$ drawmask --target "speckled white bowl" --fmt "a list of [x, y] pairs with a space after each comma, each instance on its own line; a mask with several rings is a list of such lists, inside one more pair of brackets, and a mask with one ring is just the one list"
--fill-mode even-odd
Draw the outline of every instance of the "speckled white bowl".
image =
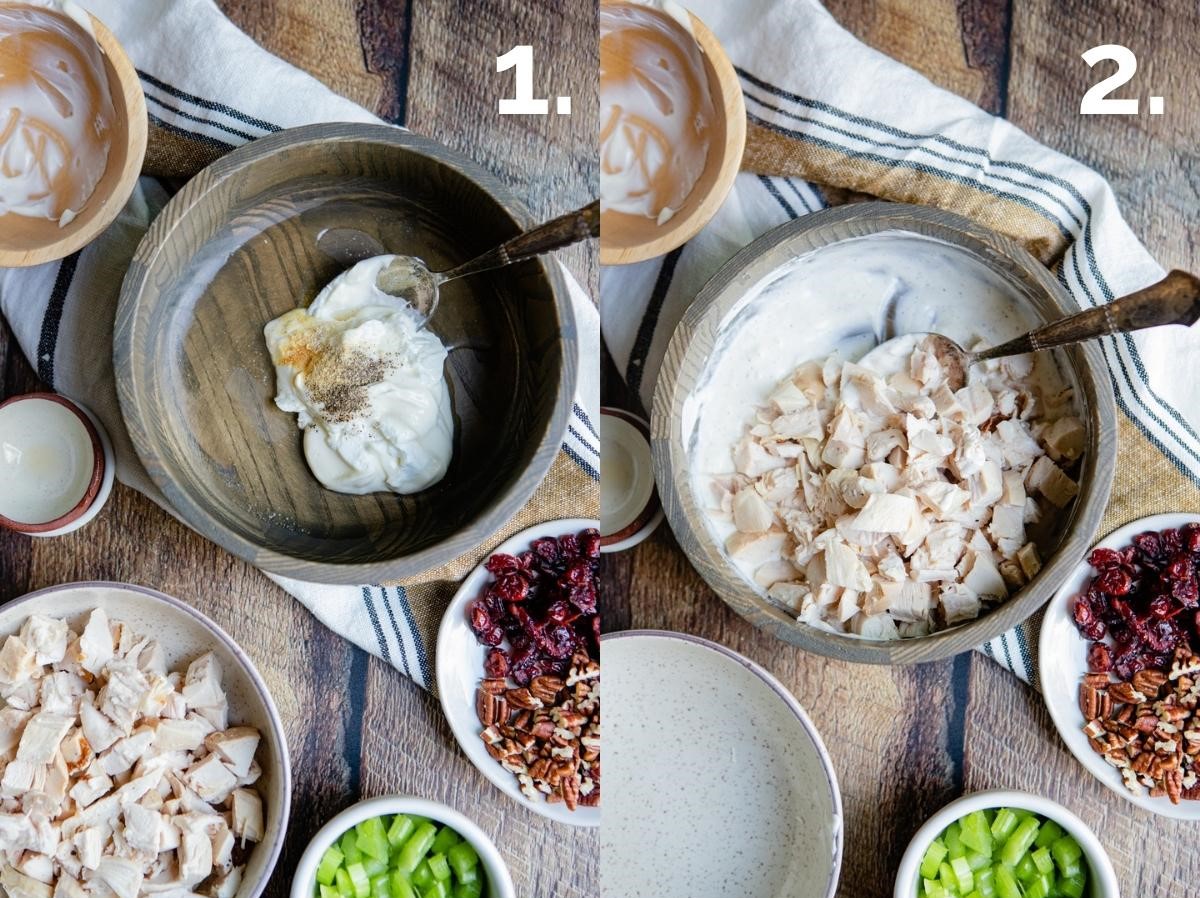
[[67, 619], [78, 633], [91, 610], [102, 607], [111, 619], [130, 625], [136, 633], [157, 639], [164, 650], [169, 670], [178, 670], [206, 652], [213, 651], [222, 669], [222, 682], [228, 696], [230, 725], [250, 725], [263, 735], [257, 757], [264, 773], [254, 787], [262, 794], [266, 829], [263, 841], [251, 850], [237, 898], [256, 898], [263, 892], [282, 850], [290, 808], [291, 772], [285, 734], [279, 714], [262, 678], [245, 652], [217, 625], [185, 602], [147, 588], [113, 582], [81, 582], [41, 589], [17, 599], [0, 609], [0, 641], [17, 632], [32, 613]]
[[1057, 823], [1080, 844], [1088, 865], [1088, 890], [1085, 898], [1119, 898], [1119, 885], [1110, 860], [1095, 834], [1080, 818], [1058, 803], [1034, 794], [1009, 790], [991, 790], [966, 795], [948, 804], [929, 819], [915, 834], [903, 856], [894, 886], [893, 898], [915, 898], [919, 865], [931, 842], [953, 822], [974, 811], [1006, 807], [1025, 809]]
[[606, 757], [601, 898], [830, 898], [836, 891], [842, 856], [842, 806], [836, 775], [819, 733], [794, 697], [763, 668], [722, 646], [684, 634], [650, 630], [612, 633], [601, 638], [606, 706], [603, 736]]
[[447, 806], [430, 800], [398, 795], [389, 795], [366, 800], [353, 805], [332, 818], [312, 839], [301, 858], [293, 876], [290, 898], [314, 898], [316, 869], [324, 853], [342, 834], [357, 824], [372, 817], [384, 815], [405, 814], [421, 816], [451, 827], [476, 850], [486, 874], [488, 889], [486, 898], [516, 898], [515, 888], [508, 869], [499, 851], [491, 839], [476, 824], [459, 812]]

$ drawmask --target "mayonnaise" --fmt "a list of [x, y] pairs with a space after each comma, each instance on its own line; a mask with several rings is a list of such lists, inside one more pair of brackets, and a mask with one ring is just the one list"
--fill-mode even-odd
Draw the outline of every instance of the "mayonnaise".
[[298, 415], [306, 459], [314, 476], [328, 489], [353, 494], [388, 491], [413, 494], [438, 482], [446, 472], [452, 453], [453, 425], [449, 392], [443, 369], [448, 352], [436, 335], [421, 327], [423, 320], [408, 304], [377, 289], [376, 274], [395, 257], [378, 256], [359, 263], [326, 285], [309, 307], [293, 310], [268, 323], [263, 332], [277, 372], [277, 407]]
[[47, 0], [30, 5], [0, 7], [0, 216], [10, 214], [67, 224], [75, 217], [94, 192], [107, 167], [111, 146], [111, 135], [116, 117], [101, 50], [94, 38], [87, 14], [70, 2], [60, 4]]

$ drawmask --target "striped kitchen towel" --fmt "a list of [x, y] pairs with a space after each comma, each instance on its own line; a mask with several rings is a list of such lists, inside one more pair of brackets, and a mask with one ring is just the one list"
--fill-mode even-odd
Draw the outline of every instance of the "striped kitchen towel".
[[[921, 75], [861, 43], [841, 27], [816, 0], [689, 0], [690, 7], [721, 39], [741, 77], [749, 124], [745, 171], [712, 222], [690, 243], [662, 258], [601, 272], [602, 337], [627, 381], [648, 409], [666, 347], [682, 314], [704, 283], [737, 251], [773, 226], [824, 207], [815, 184], [846, 188], [890, 200], [929, 205], [960, 213], [1017, 239], [1052, 269], [1082, 310], [1160, 280], [1164, 272], [1123, 222], [1111, 188], [1097, 172], [1040, 144], [1009, 123], [936, 86]], [[1180, 376], [1181, 359], [1200, 360], [1200, 331], [1165, 328], [1101, 341], [1119, 410], [1119, 451], [1114, 490], [1099, 534], [1156, 511], [1200, 511], [1200, 376]], [[1039, 616], [979, 649], [1028, 682], [1036, 683]]]
[[[234, 147], [283, 128], [324, 121], [379, 122], [378, 118], [258, 46], [223, 15], [211, 0], [76, 0], [114, 31], [138, 70], [147, 101], [152, 136], [145, 171], [168, 179], [190, 174]], [[274, 578], [332, 629], [396, 667], [424, 687], [433, 688], [432, 653], [440, 617], [457, 584], [491, 549], [512, 534], [537, 523], [567, 517], [598, 516], [599, 320], [595, 305], [568, 273], [580, 345], [579, 385], [568, 432], [552, 469], [530, 502], [483, 546], [415, 582], [340, 588]], [[122, 278], [140, 238], [171, 195], [164, 181], [145, 176], [118, 220], [95, 243], [61, 262], [28, 269], [0, 271], [0, 308], [33, 366], [46, 385], [87, 405], [100, 417], [115, 443], [118, 479], [167, 506], [138, 461], [121, 418], [112, 365], [112, 326]]]

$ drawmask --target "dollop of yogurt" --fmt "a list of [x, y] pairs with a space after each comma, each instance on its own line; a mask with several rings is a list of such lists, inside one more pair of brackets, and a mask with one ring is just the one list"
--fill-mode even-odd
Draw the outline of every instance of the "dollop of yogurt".
[[277, 374], [277, 407], [298, 416], [306, 459], [314, 476], [329, 490], [351, 494], [387, 491], [412, 494], [437, 483], [445, 475], [452, 453], [453, 424], [449, 391], [443, 371], [448, 352], [437, 336], [422, 327], [423, 319], [410, 305], [377, 289], [376, 276], [395, 256], [385, 255], [364, 260], [331, 281], [308, 307], [292, 310], [268, 323], [263, 331]]

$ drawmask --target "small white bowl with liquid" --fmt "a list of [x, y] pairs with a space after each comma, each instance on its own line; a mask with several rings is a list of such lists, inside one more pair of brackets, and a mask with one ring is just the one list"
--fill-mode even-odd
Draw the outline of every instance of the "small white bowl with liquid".
[[106, 502], [112, 487], [115, 467], [111, 445], [101, 425], [89, 411], [73, 401], [53, 393], [31, 393], [0, 402], [0, 527], [35, 536], [58, 536], [74, 531], [93, 519]]

